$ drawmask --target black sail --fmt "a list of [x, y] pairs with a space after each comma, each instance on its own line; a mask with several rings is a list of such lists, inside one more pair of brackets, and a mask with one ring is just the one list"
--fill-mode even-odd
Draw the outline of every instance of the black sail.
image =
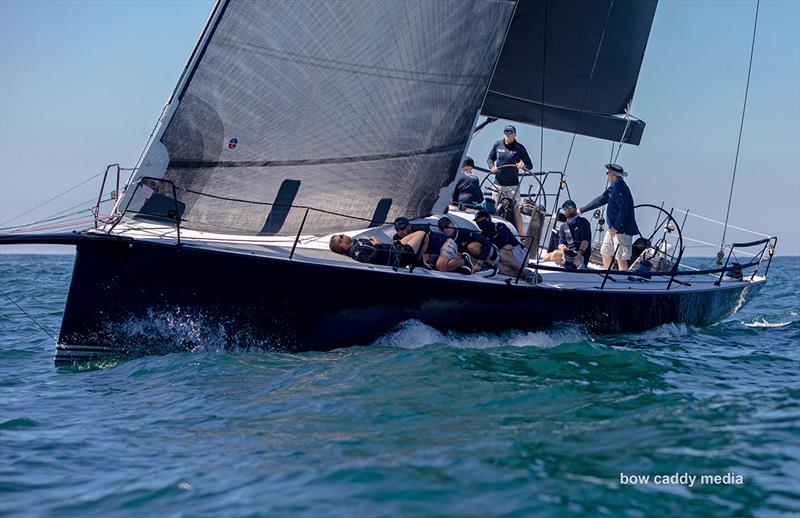
[[[163, 145], [169, 160], [160, 177], [175, 183], [182, 226], [193, 229], [236, 234], [294, 234], [306, 210], [287, 206], [311, 207], [303, 233], [322, 233], [366, 226], [401, 215], [415, 217], [428, 214], [437, 199], [437, 190], [454, 175], [481, 106], [516, 4], [505, 0], [400, 1], [388, 0], [329, 1], [308, 0], [278, 1], [223, 0], [217, 5], [206, 41], [195, 50], [198, 56], [172, 102], [180, 102], [153, 146]], [[140, 213], [165, 216], [175, 205], [168, 185], [146, 180], [129, 206]], [[142, 167], [134, 179], [154, 175], [149, 167]], [[357, 216], [362, 220], [349, 219], [338, 214]]]
[[626, 121], [622, 116], [633, 96], [658, 0], [528, 0], [519, 3], [482, 111], [486, 115], [614, 141], [620, 141], [625, 130], [625, 142], [639, 144], [645, 122], [631, 118], [626, 131]]

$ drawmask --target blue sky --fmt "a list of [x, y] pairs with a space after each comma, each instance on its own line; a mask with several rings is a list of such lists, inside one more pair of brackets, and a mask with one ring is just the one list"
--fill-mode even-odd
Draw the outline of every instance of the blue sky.
[[[158, 1], [31, 1], [1, 0], [0, 5], [0, 223], [102, 170], [107, 163], [133, 166], [213, 6], [210, 0]], [[744, 91], [755, 1], [660, 1], [633, 104], [633, 113], [648, 123], [641, 146], [624, 146], [619, 160], [631, 174], [628, 180], [638, 201], [688, 209], [713, 219], [724, 219]], [[779, 254], [800, 255], [800, 1], [763, 0], [761, 6], [749, 100], [730, 221], [735, 225], [780, 235]], [[567, 172], [573, 197], [581, 204], [600, 192], [604, 183], [602, 165], [608, 161], [610, 143], [579, 136]], [[543, 154], [539, 147], [539, 128], [518, 126], [520, 140], [527, 145], [537, 165], [542, 154], [545, 169], [562, 170], [571, 135], [546, 131]], [[100, 184], [92, 182], [18, 221], [25, 222], [92, 199]], [[497, 123], [476, 136], [468, 152], [481, 164], [502, 126]], [[721, 229], [691, 217], [686, 232], [702, 240], [719, 241]], [[732, 239], [749, 239], [749, 235], [733, 232]]]

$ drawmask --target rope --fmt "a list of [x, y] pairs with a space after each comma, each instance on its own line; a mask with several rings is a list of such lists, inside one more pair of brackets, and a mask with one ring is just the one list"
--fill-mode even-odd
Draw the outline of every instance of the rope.
[[744, 122], [745, 118], [751, 73], [756, 35], [759, 8], [761, 0], [757, 0], [751, 45], [749, 62], [745, 93], [739, 131], [736, 153], [727, 208], [722, 239], [720, 245], [720, 252], [722, 252], [726, 236], [734, 186], [737, 168]]
[[562, 171], [566, 174], [567, 168], [573, 148], [577, 132], [579, 127], [593, 77], [606, 32], [611, 13], [615, 2], [612, 0], [609, 5], [608, 11], [605, 20], [600, 40], [596, 52], [586, 87], [581, 106], [577, 123], [573, 132], [572, 138], [567, 156], [564, 167]]
[[51, 338], [57, 343], [57, 340], [54, 334], [27, 312], [12, 299], [4, 290], [0, 289], [0, 293], [1, 293], [15, 306], [32, 321], [43, 331]]

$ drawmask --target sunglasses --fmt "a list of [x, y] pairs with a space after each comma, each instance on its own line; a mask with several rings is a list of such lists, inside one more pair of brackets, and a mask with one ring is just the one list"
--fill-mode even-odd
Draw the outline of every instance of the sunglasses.
[[514, 131], [508, 130], [504, 130], [503, 133], [507, 135], [510, 135], [515, 133]]

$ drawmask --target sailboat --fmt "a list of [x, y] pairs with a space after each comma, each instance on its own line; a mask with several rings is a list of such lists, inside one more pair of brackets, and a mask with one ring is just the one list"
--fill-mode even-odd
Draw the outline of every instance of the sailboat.
[[[329, 238], [338, 233], [390, 242], [396, 217], [432, 223], [445, 213], [460, 227], [473, 228], [474, 208], [448, 204], [453, 181], [474, 133], [496, 118], [632, 145], [640, 143], [646, 124], [628, 113], [656, 8], [656, 0], [538, 1], [488, 0], [429, 1], [265, 2], [218, 0], [135, 170], [117, 194], [113, 212], [91, 228], [64, 234], [0, 234], [0, 244], [35, 243], [75, 245], [77, 253], [55, 356], [57, 364], [156, 350], [167, 340], [189, 350], [204, 333], [231, 345], [296, 352], [367, 344], [405, 319], [417, 319], [436, 328], [464, 332], [535, 328], [563, 321], [577, 323], [596, 333], [639, 331], [672, 321], [705, 326], [733, 314], [764, 286], [776, 238], [727, 245], [725, 263], [708, 270], [684, 270], [681, 222], [661, 206], [640, 206], [656, 215], [653, 231], [646, 239], [649, 252], [669, 259], [670, 268], [659, 272], [610, 271], [595, 264], [576, 271], [542, 260], [566, 183], [561, 172], [528, 171], [529, 262], [541, 282], [530, 284], [512, 276], [461, 275], [425, 269], [359, 263], [329, 251]], [[175, 321], [203, 328], [190, 336], [157, 332], [176, 329]], [[732, 262], [741, 248], [757, 248], [747, 262]], [[120, 167], [105, 170], [113, 176], [120, 182]]]

